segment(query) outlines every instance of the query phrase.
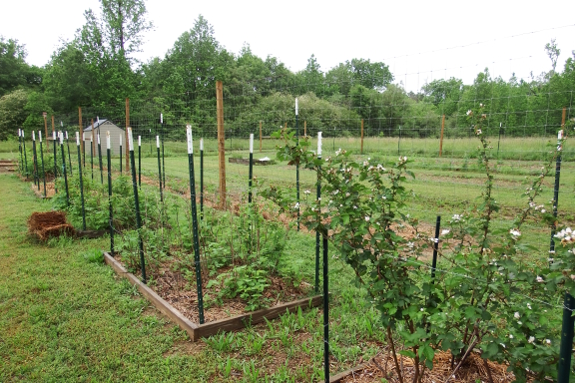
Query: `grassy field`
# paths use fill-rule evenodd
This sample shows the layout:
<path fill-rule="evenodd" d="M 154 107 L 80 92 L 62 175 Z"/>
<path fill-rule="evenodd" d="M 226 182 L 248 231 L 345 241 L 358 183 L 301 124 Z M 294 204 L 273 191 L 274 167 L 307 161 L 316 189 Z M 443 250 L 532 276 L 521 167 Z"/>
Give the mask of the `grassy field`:
<path fill-rule="evenodd" d="M 322 375 L 323 332 L 321 310 L 317 308 L 295 314 L 287 314 L 272 322 L 252 327 L 237 333 L 218 335 L 197 343 L 190 343 L 183 332 L 168 322 L 139 295 L 125 280 L 117 278 L 110 268 L 95 260 L 92 255 L 96 249 L 108 248 L 108 239 L 74 241 L 66 238 L 43 244 L 26 235 L 26 220 L 32 212 L 50 210 L 50 203 L 36 199 L 27 185 L 12 176 L 0 175 L 0 192 L 4 197 L 0 202 L 0 329 L 0 381 L 79 382 L 127 381 L 132 382 L 226 382 L 230 380 L 244 382 L 289 382 L 318 381 Z M 335 261 L 331 267 L 333 299 L 332 318 L 332 372 L 341 371 L 376 353 L 383 340 L 383 330 L 378 327 L 376 311 L 364 307 L 360 294 L 352 285 L 349 270 Z M 288 246 L 286 263 L 309 263 L 306 280 L 313 281 L 312 255 L 313 239 L 310 235 L 295 233 Z"/>
<path fill-rule="evenodd" d="M 108 239 L 74 241 L 63 239 L 42 244 L 26 235 L 26 220 L 32 212 L 52 209 L 50 203 L 36 199 L 27 185 L 12 176 L 0 175 L 0 247 L 0 360 L 0 381 L 38 381 L 71 382 L 128 381 L 255 382 L 316 381 L 322 378 L 322 340 L 321 309 L 313 309 L 297 314 L 285 315 L 280 319 L 235 333 L 218 335 L 197 343 L 190 343 L 183 332 L 168 322 L 132 288 L 91 256 L 95 250 L 108 247 Z M 414 140 L 410 153 L 407 139 L 402 154 L 409 157 L 416 178 L 407 183 L 413 193 L 408 204 L 409 213 L 430 225 L 438 214 L 446 219 L 472 206 L 481 192 L 484 179 L 472 154 L 476 141 L 461 139 L 458 151 L 448 152 L 449 146 L 444 144 L 444 158 L 437 158 L 437 148 L 433 149 L 434 141 Z M 342 371 L 375 354 L 385 342 L 374 310 L 365 307 L 359 291 L 353 286 L 350 269 L 334 260 L 330 265 L 333 300 L 330 344 L 333 352 L 332 372 Z M 526 186 L 525 181 L 539 174 L 542 164 L 533 153 L 541 154 L 545 144 L 536 139 L 506 140 L 508 158 L 493 159 L 495 170 L 495 199 L 505 208 L 496 216 L 496 226 L 505 227 L 525 204 L 520 197 Z M 166 169 L 168 186 L 175 191 L 186 191 L 188 187 L 188 163 L 183 143 L 167 143 Z M 304 279 L 310 282 L 314 279 L 312 261 L 314 238 L 306 233 L 294 233 L 289 242 L 285 262 L 303 264 Z M 279 162 L 273 165 L 253 168 L 255 176 L 266 185 L 273 185 L 294 191 L 295 167 Z M 566 196 L 573 192 L 575 162 L 563 161 L 559 213 L 564 222 L 575 224 L 575 202 Z M 247 199 L 248 166 L 226 163 L 227 184 L 231 198 L 238 202 Z M 522 231 L 525 242 L 538 248 L 529 257 L 546 262 L 550 230 L 531 223 Z M 205 172 L 206 193 L 210 199 L 217 199 L 218 161 L 214 140 L 206 143 Z M 398 159 L 391 139 L 376 139 L 366 145 L 364 155 L 380 159 L 382 164 Z M 143 173 L 153 180 L 157 179 L 157 160 L 147 149 L 142 160 Z M 18 146 L 14 142 L 0 144 L 0 158 L 17 158 Z M 234 150 L 227 155 L 247 159 L 247 142 L 233 139 Z M 315 173 L 301 171 L 302 189 L 315 189 Z M 346 147 L 358 154 L 358 140 L 337 139 L 332 148 Z M 539 201 L 548 207 L 552 194 L 553 176 L 545 180 L 546 188 Z M 255 157 L 274 157 L 274 141 L 266 140 L 263 153 L 256 151 Z M 333 153 L 326 139 L 324 157 Z M 196 174 L 199 175 L 199 161 L 196 155 Z M 119 168 L 117 158 L 113 167 Z"/>

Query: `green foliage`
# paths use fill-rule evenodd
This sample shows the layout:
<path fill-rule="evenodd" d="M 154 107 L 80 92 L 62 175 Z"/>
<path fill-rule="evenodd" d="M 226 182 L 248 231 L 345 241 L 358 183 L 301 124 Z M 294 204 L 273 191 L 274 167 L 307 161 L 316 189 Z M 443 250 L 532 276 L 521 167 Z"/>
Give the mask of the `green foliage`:
<path fill-rule="evenodd" d="M 19 89 L 0 97 L 0 141 L 6 140 L 10 137 L 17 137 L 17 130 L 22 127 L 27 115 L 24 109 L 28 100 L 28 92 L 22 89 Z"/>
<path fill-rule="evenodd" d="M 83 254 L 83 258 L 89 263 L 93 263 L 102 264 L 104 261 L 104 256 L 101 250 L 93 249 L 88 251 L 87 251 Z"/>

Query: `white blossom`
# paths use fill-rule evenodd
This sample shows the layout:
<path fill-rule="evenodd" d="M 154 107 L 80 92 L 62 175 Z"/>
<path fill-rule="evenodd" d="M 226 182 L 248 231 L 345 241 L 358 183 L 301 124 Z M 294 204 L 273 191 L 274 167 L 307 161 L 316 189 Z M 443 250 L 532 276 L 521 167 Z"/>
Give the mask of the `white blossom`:
<path fill-rule="evenodd" d="M 546 339 L 545 341 L 547 344 L 551 344 L 551 340 L 550 339 Z"/>
<path fill-rule="evenodd" d="M 520 316 L 519 312 L 515 312 L 514 315 L 515 319 L 519 319 L 520 317 Z"/>
<path fill-rule="evenodd" d="M 508 232 L 515 238 L 513 239 L 517 239 L 520 235 L 521 237 L 521 234 L 519 230 L 515 229 L 512 229 Z"/>
<path fill-rule="evenodd" d="M 511 333 L 509 336 L 510 339 L 513 339 L 513 335 Z"/>
<path fill-rule="evenodd" d="M 472 114 L 472 111 L 470 110 L 468 110 L 466 114 L 468 116 Z"/>
<path fill-rule="evenodd" d="M 365 221 L 368 222 L 370 221 L 370 217 L 369 216 L 365 216 Z"/>
<path fill-rule="evenodd" d="M 481 129 L 477 129 L 475 133 L 477 134 L 475 135 L 479 135 L 478 136 L 482 134 L 482 133 Z"/>
<path fill-rule="evenodd" d="M 294 210 L 298 210 L 300 207 L 300 206 L 299 202 L 294 205 Z"/>
<path fill-rule="evenodd" d="M 311 192 L 310 190 L 306 190 L 305 189 L 304 194 L 308 195 L 312 193 Z"/>
<path fill-rule="evenodd" d="M 531 303 L 527 303 L 527 307 L 531 310 L 532 308 L 530 304 Z"/>
<path fill-rule="evenodd" d="M 528 340 L 528 344 L 529 343 L 533 344 L 535 340 L 536 339 L 532 336 L 530 336 Z"/>
<path fill-rule="evenodd" d="M 454 214 L 452 218 L 452 222 L 459 222 L 463 220 L 463 216 L 459 214 Z"/>
<path fill-rule="evenodd" d="M 445 235 L 449 234 L 450 230 L 446 229 L 444 229 L 443 231 L 442 229 L 441 235 Z"/>
<path fill-rule="evenodd" d="M 543 283 L 544 281 L 542 277 L 541 276 L 537 276 L 536 279 L 537 282 L 539 283 Z"/>
<path fill-rule="evenodd" d="M 336 156 L 338 156 L 342 153 L 342 149 L 340 148 L 335 152 Z"/>

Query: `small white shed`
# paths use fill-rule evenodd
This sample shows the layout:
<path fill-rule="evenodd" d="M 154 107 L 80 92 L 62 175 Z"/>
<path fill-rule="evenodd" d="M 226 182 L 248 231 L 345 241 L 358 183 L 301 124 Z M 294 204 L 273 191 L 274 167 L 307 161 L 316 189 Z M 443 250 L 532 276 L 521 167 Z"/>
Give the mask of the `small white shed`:
<path fill-rule="evenodd" d="M 100 133 L 100 137 L 102 149 L 102 154 L 105 155 L 106 151 L 106 136 L 108 131 L 110 132 L 111 144 L 111 151 L 112 155 L 119 155 L 120 137 L 122 135 L 122 149 L 124 153 L 126 140 L 125 131 L 110 121 L 105 119 L 101 119 L 94 123 L 94 129 L 93 133 L 91 124 L 84 128 L 83 136 L 84 136 L 86 154 L 90 154 L 91 142 L 92 136 L 94 140 L 94 154 L 97 155 L 97 137 Z"/>

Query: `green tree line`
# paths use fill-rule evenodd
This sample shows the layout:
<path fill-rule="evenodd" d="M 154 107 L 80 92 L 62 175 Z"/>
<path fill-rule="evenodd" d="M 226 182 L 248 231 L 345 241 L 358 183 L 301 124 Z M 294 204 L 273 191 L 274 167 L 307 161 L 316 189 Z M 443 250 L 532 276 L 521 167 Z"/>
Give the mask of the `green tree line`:
<path fill-rule="evenodd" d="M 457 78 L 439 79 L 426 84 L 416 93 L 406 91 L 401 84 L 396 84 L 387 64 L 354 57 L 325 71 L 312 54 L 304 70 L 293 72 L 274 56 L 262 58 L 254 55 L 247 43 L 237 54 L 227 50 L 216 40 L 213 26 L 201 15 L 194 22 L 192 27 L 181 35 L 163 57 L 156 57 L 143 64 L 133 57 L 142 47 L 142 36 L 154 27 L 148 16 L 144 0 L 100 0 L 100 10 L 86 9 L 84 26 L 54 51 L 48 63 L 40 68 L 26 63 L 26 48 L 15 39 L 0 38 L 0 139 L 4 140 L 15 134 L 18 128 L 39 129 L 44 125 L 42 112 L 57 116 L 68 125 L 78 125 L 77 108 L 82 105 L 86 124 L 97 116 L 109 119 L 123 127 L 125 119 L 124 99 L 131 99 L 131 125 L 140 134 L 157 132 L 160 128 L 159 114 L 164 113 L 166 123 L 162 127 L 175 138 L 183 138 L 183 132 L 176 133 L 174 128 L 190 123 L 206 136 L 215 135 L 216 115 L 215 81 L 224 82 L 224 103 L 226 127 L 233 135 L 245 135 L 261 126 L 266 135 L 282 126 L 294 127 L 294 97 L 300 98 L 300 121 L 304 122 L 312 135 L 320 129 L 328 136 L 358 135 L 363 120 L 365 135 L 384 136 L 434 137 L 438 135 L 444 117 L 447 136 L 467 136 L 472 132 L 465 119 L 466 112 L 480 104 L 487 105 L 488 117 L 487 133 L 499 134 L 500 129 L 508 136 L 550 135 L 555 133 L 560 123 L 562 108 L 572 106 L 572 92 L 575 87 L 575 54 L 566 60 L 562 69 L 557 70 L 560 51 L 553 40 L 544 48 L 551 61 L 550 71 L 527 79 L 492 77 L 487 68 L 478 74 L 471 85 Z"/>

